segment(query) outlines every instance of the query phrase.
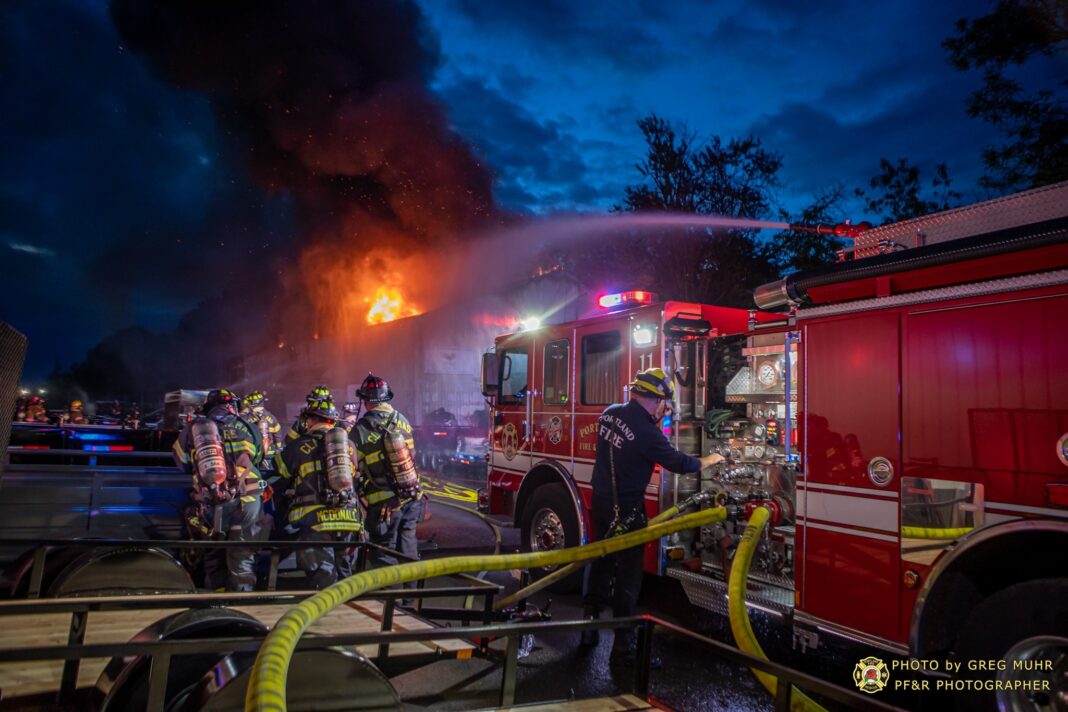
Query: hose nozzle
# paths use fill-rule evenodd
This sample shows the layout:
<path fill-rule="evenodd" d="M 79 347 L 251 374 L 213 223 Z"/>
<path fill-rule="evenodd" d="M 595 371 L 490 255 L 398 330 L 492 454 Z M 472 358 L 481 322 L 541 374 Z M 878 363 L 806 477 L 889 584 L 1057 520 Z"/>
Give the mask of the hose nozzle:
<path fill-rule="evenodd" d="M 789 229 L 848 238 L 857 238 L 864 232 L 872 228 L 872 223 L 865 221 L 854 224 L 847 221 L 833 225 L 826 225 L 822 224 L 812 225 L 791 224 Z"/>

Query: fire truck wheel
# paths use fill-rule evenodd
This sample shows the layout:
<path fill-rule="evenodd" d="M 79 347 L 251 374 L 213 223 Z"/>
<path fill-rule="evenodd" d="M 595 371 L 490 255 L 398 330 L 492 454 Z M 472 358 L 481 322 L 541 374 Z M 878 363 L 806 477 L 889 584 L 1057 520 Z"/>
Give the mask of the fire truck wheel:
<path fill-rule="evenodd" d="M 978 691 L 965 689 L 953 693 L 959 710 L 1041 710 L 1057 708 L 1058 701 L 1068 698 L 1068 578 L 1036 580 L 1013 585 L 990 596 L 977 605 L 961 628 L 955 648 L 958 660 L 962 665 L 959 680 L 998 680 L 1003 682 L 1018 681 L 1024 683 L 1019 690 Z M 990 661 L 1003 661 L 1007 669 L 986 671 L 972 669 Z M 1034 691 L 1034 681 L 1047 683 L 1048 690 Z"/>
<path fill-rule="evenodd" d="M 579 524 L 572 499 L 561 484 L 543 484 L 533 492 L 523 511 L 521 522 L 521 549 L 526 552 L 533 552 L 560 549 L 579 545 Z M 558 593 L 568 593 L 578 590 L 581 584 L 581 570 L 549 586 L 548 590 Z M 530 569 L 532 580 L 537 580 L 551 573 L 557 567 Z"/>

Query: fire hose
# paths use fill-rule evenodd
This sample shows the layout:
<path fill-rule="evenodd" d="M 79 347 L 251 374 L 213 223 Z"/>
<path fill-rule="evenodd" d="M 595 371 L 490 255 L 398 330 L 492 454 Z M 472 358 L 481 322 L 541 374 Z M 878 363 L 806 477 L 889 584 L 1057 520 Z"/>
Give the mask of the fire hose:
<path fill-rule="evenodd" d="M 511 606 L 537 592 L 570 575 L 584 566 L 586 562 L 577 562 L 560 568 L 523 588 L 511 595 L 498 600 L 493 607 L 493 611 L 499 611 Z M 708 492 L 699 492 L 662 512 L 649 521 L 648 526 L 672 519 L 682 512 L 689 508 L 711 500 L 713 495 Z M 726 510 L 719 508 L 723 514 L 712 521 L 722 521 L 726 515 Z"/>
<path fill-rule="evenodd" d="M 902 538 L 938 540 L 947 540 L 960 538 L 974 529 L 971 527 L 945 528 L 913 527 L 906 526 L 902 528 Z"/>
<path fill-rule="evenodd" d="M 407 563 L 365 571 L 340 581 L 298 604 L 284 614 L 265 639 L 257 656 L 247 690 L 245 709 L 251 712 L 283 712 L 287 709 L 285 693 L 289 663 L 300 637 L 308 627 L 337 607 L 365 592 L 420 579 L 483 570 L 502 570 L 563 565 L 590 560 L 649 542 L 678 531 L 704 526 L 724 516 L 723 508 L 713 508 L 678 517 L 673 520 L 650 525 L 639 530 L 578 547 L 532 553 L 521 553 L 492 556 L 462 556 Z"/>
<path fill-rule="evenodd" d="M 770 515 L 768 507 L 760 506 L 753 510 L 736 551 L 730 574 L 728 588 L 728 606 L 730 625 L 738 648 L 744 652 L 764 660 L 768 660 L 753 631 L 745 602 L 748 575 L 753 555 Z M 826 712 L 826 709 L 796 688 L 791 693 L 791 709 L 795 712 Z M 752 671 L 762 685 L 774 696 L 777 692 L 778 678 L 768 673 L 754 669 Z"/>

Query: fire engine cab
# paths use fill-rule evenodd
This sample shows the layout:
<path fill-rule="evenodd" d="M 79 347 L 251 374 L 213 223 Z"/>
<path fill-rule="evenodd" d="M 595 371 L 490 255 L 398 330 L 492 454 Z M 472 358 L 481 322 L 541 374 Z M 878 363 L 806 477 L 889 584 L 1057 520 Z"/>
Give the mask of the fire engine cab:
<path fill-rule="evenodd" d="M 601 297 L 601 313 L 572 323 L 544 326 L 501 336 L 483 360 L 483 392 L 492 399 L 491 458 L 487 489 L 489 512 L 513 516 L 527 551 L 584 544 L 591 535 L 589 509 L 598 417 L 607 405 L 628 400 L 626 385 L 640 368 L 661 367 L 675 380 L 674 414 L 662 425 L 675 447 L 694 456 L 719 451 L 728 461 L 700 473 L 655 472 L 645 495 L 649 517 L 703 489 L 731 512 L 726 521 L 647 545 L 646 571 L 679 579 L 694 605 L 726 613 L 726 577 L 748 515 L 762 504 L 773 514 L 750 573 L 749 604 L 789 617 L 801 646 L 813 646 L 827 633 L 919 658 L 954 653 L 967 658 L 1050 658 L 1068 650 L 1068 182 L 995 200 L 865 231 L 838 264 L 788 277 L 755 290 L 755 311 L 668 301 L 638 291 Z"/>

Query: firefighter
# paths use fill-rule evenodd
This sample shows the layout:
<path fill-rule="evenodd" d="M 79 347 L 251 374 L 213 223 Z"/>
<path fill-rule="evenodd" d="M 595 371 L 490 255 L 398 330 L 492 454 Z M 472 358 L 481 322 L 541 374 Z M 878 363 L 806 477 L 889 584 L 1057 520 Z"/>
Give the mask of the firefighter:
<path fill-rule="evenodd" d="M 286 435 L 284 441 L 283 446 L 298 438 L 304 434 L 306 425 L 304 413 L 303 409 L 301 413 L 297 418 Z M 306 397 L 306 406 L 311 406 L 318 401 L 326 399 L 332 400 L 332 395 L 328 387 L 324 385 L 318 385 L 313 388 Z"/>
<path fill-rule="evenodd" d="M 31 396 L 28 400 L 25 413 L 26 413 L 24 422 L 30 422 L 45 423 L 49 421 L 47 414 L 44 400 L 38 396 Z"/>
<path fill-rule="evenodd" d="M 288 443 L 276 459 L 276 468 L 280 476 L 279 485 L 288 513 L 289 524 L 298 531 L 298 540 L 310 542 L 352 542 L 363 529 L 354 483 L 355 475 L 355 450 L 345 430 L 338 425 L 341 417 L 332 399 L 320 399 L 304 408 L 305 434 Z M 346 548 L 311 547 L 297 550 L 297 563 L 308 577 L 310 585 L 318 590 L 352 574 L 352 563 Z"/>
<path fill-rule="evenodd" d="M 69 424 L 86 424 L 89 422 L 84 413 L 84 406 L 82 400 L 75 400 L 71 401 L 66 419 Z"/>
<path fill-rule="evenodd" d="M 268 399 L 262 391 L 252 391 L 243 401 L 243 416 L 245 420 L 259 429 L 263 441 L 265 457 L 263 466 L 268 469 L 272 468 L 276 455 L 280 452 L 282 445 L 281 426 L 278 420 L 264 405 Z"/>
<path fill-rule="evenodd" d="M 237 415 L 241 399 L 228 389 L 217 389 L 209 392 L 199 415 L 183 428 L 172 449 L 179 469 L 193 475 L 193 503 L 186 512 L 186 522 L 193 538 L 218 539 L 248 542 L 258 538 L 262 528 L 262 480 L 257 467 L 262 459 L 262 443 L 259 431 Z M 224 586 L 231 591 L 252 591 L 256 581 L 254 569 L 255 550 L 251 547 L 214 549 L 204 555 L 205 584 L 210 590 Z"/>
<path fill-rule="evenodd" d="M 392 390 L 384 379 L 369 374 L 356 394 L 368 409 L 348 435 L 355 444 L 361 491 L 367 510 L 365 526 L 371 542 L 399 552 L 411 559 L 419 559 L 415 529 L 424 518 L 426 504 L 415 466 L 413 432 L 410 422 L 388 402 L 393 398 Z M 396 558 L 378 549 L 372 549 L 368 558 L 375 566 L 386 566 L 398 563 Z"/>
<path fill-rule="evenodd" d="M 340 426 L 344 428 L 347 432 L 351 432 L 355 426 L 359 418 L 360 404 L 353 402 L 346 402 L 343 407 L 343 417 Z"/>
<path fill-rule="evenodd" d="M 602 539 L 640 529 L 646 525 L 644 496 L 655 466 L 674 473 L 693 473 L 723 461 L 723 457 L 715 453 L 698 459 L 673 449 L 659 424 L 672 410 L 673 389 L 669 378 L 661 368 L 651 368 L 639 372 L 629 385 L 630 399 L 628 403 L 611 405 L 600 415 L 595 461 L 592 477 L 592 517 L 596 539 Z M 584 591 L 584 612 L 586 618 L 597 618 L 603 608 L 611 606 L 615 617 L 632 616 L 639 596 L 643 572 L 644 547 L 636 547 L 594 561 L 587 570 Z M 636 640 L 633 630 L 617 630 L 611 656 L 632 664 L 636 653 Z M 580 650 L 587 651 L 598 642 L 597 631 L 583 631 Z"/>

